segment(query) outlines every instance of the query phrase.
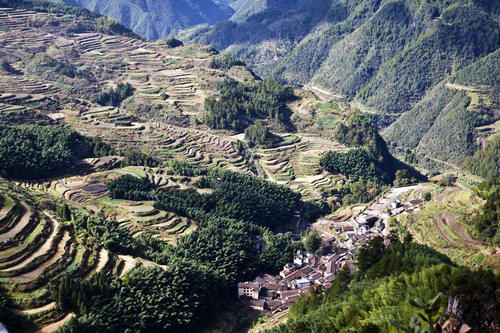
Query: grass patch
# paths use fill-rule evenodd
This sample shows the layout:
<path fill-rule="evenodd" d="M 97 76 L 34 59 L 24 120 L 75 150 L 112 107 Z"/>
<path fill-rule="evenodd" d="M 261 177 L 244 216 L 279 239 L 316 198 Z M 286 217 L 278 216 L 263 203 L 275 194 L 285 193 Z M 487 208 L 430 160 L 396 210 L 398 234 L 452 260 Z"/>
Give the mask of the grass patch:
<path fill-rule="evenodd" d="M 144 178 L 146 177 L 146 173 L 142 170 L 141 170 L 134 168 L 130 167 L 126 167 L 119 170 L 121 170 L 122 171 L 140 178 Z"/>

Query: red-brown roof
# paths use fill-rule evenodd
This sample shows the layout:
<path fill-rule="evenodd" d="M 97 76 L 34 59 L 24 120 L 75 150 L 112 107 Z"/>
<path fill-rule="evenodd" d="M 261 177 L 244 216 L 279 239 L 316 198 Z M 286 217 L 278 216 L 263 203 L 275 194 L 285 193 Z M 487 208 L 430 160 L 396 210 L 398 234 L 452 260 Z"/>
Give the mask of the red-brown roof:
<path fill-rule="evenodd" d="M 254 288 L 258 289 L 262 286 L 260 284 L 256 283 L 249 282 L 246 282 L 242 283 L 238 283 L 237 287 L 240 288 Z"/>
<path fill-rule="evenodd" d="M 280 292 L 282 298 L 288 298 L 292 296 L 295 296 L 299 294 L 300 290 L 296 289 L 292 290 L 284 290 Z"/>

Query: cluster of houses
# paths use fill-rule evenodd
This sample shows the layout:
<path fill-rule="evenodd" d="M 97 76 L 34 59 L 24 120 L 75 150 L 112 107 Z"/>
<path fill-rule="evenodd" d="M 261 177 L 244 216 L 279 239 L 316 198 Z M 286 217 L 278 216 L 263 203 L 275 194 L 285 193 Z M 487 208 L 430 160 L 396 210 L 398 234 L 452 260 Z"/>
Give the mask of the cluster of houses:
<path fill-rule="evenodd" d="M 257 277 L 254 281 L 238 283 L 238 297 L 248 300 L 251 308 L 262 311 L 278 312 L 288 308 L 301 294 L 308 294 L 311 286 L 329 288 L 339 271 L 344 268 L 351 270 L 356 269 L 356 263 L 353 259 L 355 250 L 376 236 L 383 236 L 386 228 L 384 220 L 389 216 L 388 212 L 383 214 L 380 218 L 371 213 L 367 212 L 350 218 L 346 221 L 337 223 L 326 220 L 320 221 L 326 223 L 333 223 L 337 225 L 336 229 L 337 235 L 344 235 L 343 237 L 323 239 L 323 247 L 327 255 L 319 256 L 299 250 L 295 256 L 293 262 L 285 265 L 279 275 L 275 276 L 267 274 Z M 423 200 L 413 200 L 403 205 L 398 199 L 389 203 L 390 215 L 397 215 L 406 212 L 410 212 L 421 204 Z M 257 238 L 257 248 L 264 248 L 263 240 Z M 388 245 L 388 239 L 385 237 L 385 244 Z"/>
<path fill-rule="evenodd" d="M 327 288 L 331 287 L 332 282 L 335 278 L 338 271 L 345 267 L 353 271 L 356 267 L 355 261 L 352 260 L 352 252 L 345 249 L 337 249 L 336 254 L 332 254 L 321 256 L 310 254 L 300 250 L 295 255 L 293 263 L 288 263 L 284 266 L 282 271 L 276 277 L 268 274 L 257 277 L 254 281 L 238 283 L 238 298 L 247 298 L 251 308 L 258 310 L 281 311 L 287 308 L 302 294 L 307 294 L 312 286 Z"/>
<path fill-rule="evenodd" d="M 406 204 L 402 204 L 400 200 L 396 200 L 392 202 L 391 202 L 390 206 L 391 210 L 391 216 L 393 216 L 398 215 L 404 212 L 410 213 L 418 207 L 423 201 L 424 200 L 416 199 L 415 200 L 411 200 L 407 203 Z"/>

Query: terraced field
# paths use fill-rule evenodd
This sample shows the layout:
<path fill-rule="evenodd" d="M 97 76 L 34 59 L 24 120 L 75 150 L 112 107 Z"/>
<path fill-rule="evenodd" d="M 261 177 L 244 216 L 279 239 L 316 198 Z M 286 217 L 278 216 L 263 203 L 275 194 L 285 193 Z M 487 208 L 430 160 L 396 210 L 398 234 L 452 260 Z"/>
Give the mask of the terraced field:
<path fill-rule="evenodd" d="M 35 190 L 37 200 L 48 200 L 49 189 L 45 188 L 45 192 L 39 189 L 17 187 L 2 180 L 0 187 L 1 193 L 15 191 L 16 196 L 9 197 L 4 200 L 0 212 L 0 283 L 13 300 L 14 311 L 32 319 L 37 327 L 44 332 L 51 332 L 68 319 L 70 314 L 62 313 L 56 306 L 49 291 L 51 283 L 55 282 L 64 274 L 70 274 L 76 278 L 86 279 L 96 272 L 103 271 L 110 274 L 123 276 L 126 272 L 137 265 L 153 265 L 153 263 L 114 254 L 101 247 L 90 247 L 82 242 L 76 235 L 72 226 L 59 220 L 51 210 L 40 208 L 40 204 L 34 204 Z M 169 235 L 175 242 L 175 236 L 191 227 L 188 221 L 179 221 L 174 217 L 164 216 L 165 221 L 169 220 L 172 227 L 162 226 L 159 235 L 165 234 L 166 239 Z M 152 232 L 156 230 L 159 221 L 144 219 L 144 229 Z M 137 214 L 146 213 L 147 209 L 132 209 L 131 213 Z M 138 227 L 143 226 L 137 222 Z"/>
<path fill-rule="evenodd" d="M 254 154 L 258 156 L 258 163 L 269 179 L 278 183 L 286 185 L 302 194 L 304 198 L 319 198 L 325 189 L 334 186 L 336 183 L 344 181 L 342 177 L 337 175 L 332 175 L 324 171 L 319 165 L 320 157 L 325 153 L 332 150 L 340 152 L 347 151 L 347 148 L 330 140 L 324 139 L 316 136 L 304 134 L 282 134 L 283 141 L 281 145 L 275 148 L 261 149 L 256 149 Z"/>
<path fill-rule="evenodd" d="M 409 214 L 403 214 L 397 217 L 400 223 L 409 229 L 417 240 L 430 246 L 445 254 L 458 263 L 478 267 L 482 265 L 499 267 L 500 261 L 500 249 L 491 247 L 488 243 L 472 238 L 468 231 L 466 221 L 469 216 L 476 213 L 485 202 L 470 190 L 456 187 L 440 188 L 434 185 L 430 185 L 426 188 L 422 188 L 418 191 L 414 191 L 407 196 L 406 200 L 423 199 L 423 193 L 431 192 L 434 198 Z"/>
<path fill-rule="evenodd" d="M 10 70 L 0 69 L 0 120 L 21 123 L 39 122 L 72 127 L 84 135 L 99 137 L 117 149 L 133 148 L 149 154 L 163 162 L 175 159 L 187 160 L 193 164 L 255 174 L 286 185 L 302 193 L 304 199 L 320 198 L 327 188 L 344 180 L 341 176 L 327 174 L 320 169 L 318 162 L 322 154 L 330 150 L 343 151 L 347 149 L 316 134 L 288 133 L 279 134 L 283 140 L 279 146 L 267 149 L 249 148 L 239 143 L 245 139 L 230 132 L 212 131 L 199 124 L 204 112 L 203 105 L 206 96 L 217 96 L 216 82 L 228 78 L 251 82 L 257 79 L 245 67 L 237 66 L 226 71 L 212 68 L 211 61 L 216 52 L 208 47 L 189 46 L 170 48 L 162 41 L 152 43 L 121 36 L 114 36 L 90 31 L 87 20 L 69 16 L 0 8 L 0 58 L 9 62 Z M 127 174 L 146 178 L 165 191 L 193 187 L 194 178 L 173 176 L 167 168 L 119 167 L 123 157 L 110 156 L 80 161 L 81 173 L 57 179 L 7 182 L 0 179 L 0 193 L 6 193 L 0 209 L 0 282 L 12 299 L 16 313 L 29 317 L 42 332 L 51 332 L 71 318 L 72 314 L 61 312 L 55 305 L 49 288 L 64 274 L 86 280 L 98 271 L 121 277 L 137 265 L 155 265 L 144 260 L 114 253 L 98 245 L 90 245 L 79 239 L 72 224 L 60 220 L 55 213 L 55 206 L 67 202 L 71 207 L 115 219 L 134 237 L 148 234 L 175 244 L 179 238 L 198 228 L 195 221 L 156 209 L 150 201 L 131 202 L 110 199 L 105 185 L 108 181 Z M 131 83 L 134 93 L 118 105 L 100 105 L 95 102 L 100 93 L 116 87 L 118 83 Z M 316 101 L 313 95 L 302 92 L 301 99 L 289 105 L 294 113 L 306 117 Z M 69 63 L 74 66 L 74 77 L 57 70 Z M 330 126 L 336 121 L 327 114 Z"/>
<path fill-rule="evenodd" d="M 319 198 L 324 188 L 342 180 L 339 176 L 324 174 L 317 164 L 322 153 L 329 150 L 343 151 L 347 149 L 324 138 L 306 134 L 283 134 L 284 141 L 281 146 L 270 149 L 255 149 L 245 152 L 235 149 L 237 141 L 243 139 L 228 133 L 211 131 L 196 124 L 203 114 L 204 99 L 208 96 L 217 96 L 216 82 L 228 77 L 250 82 L 256 78 L 244 67 L 238 66 L 225 71 L 212 68 L 211 61 L 215 51 L 208 47 L 190 46 L 169 48 L 161 41 L 152 43 L 121 36 L 114 36 L 93 32 L 65 32 L 65 28 L 71 29 L 74 17 L 7 9 L 0 9 L 0 15 L 6 19 L 0 21 L 0 54 L 10 54 L 9 63 L 18 73 L 0 71 L 0 117 L 14 121 L 39 118 L 66 123 L 84 134 L 100 137 L 117 148 L 136 148 L 163 160 L 178 158 L 213 167 L 225 167 L 235 171 L 258 174 L 278 183 L 287 184 L 303 194 L 305 198 Z M 135 88 L 134 94 L 118 106 L 99 106 L 92 99 L 102 91 L 115 87 L 118 82 L 128 82 Z M 345 116 L 345 110 L 336 108 L 335 114 L 329 114 L 330 106 L 321 104 L 311 93 L 297 92 L 301 99 L 289 105 L 298 118 L 311 116 L 307 114 L 316 104 L 320 105 L 320 113 L 330 117 Z M 50 57 L 56 61 L 70 61 L 78 72 L 74 78 L 66 77 L 42 66 L 34 66 L 33 55 Z M 65 192 L 66 199 L 82 203 L 94 195 L 70 190 Z M 50 184 L 57 192 L 65 186 Z M 57 22 L 57 27 L 42 22 Z"/>

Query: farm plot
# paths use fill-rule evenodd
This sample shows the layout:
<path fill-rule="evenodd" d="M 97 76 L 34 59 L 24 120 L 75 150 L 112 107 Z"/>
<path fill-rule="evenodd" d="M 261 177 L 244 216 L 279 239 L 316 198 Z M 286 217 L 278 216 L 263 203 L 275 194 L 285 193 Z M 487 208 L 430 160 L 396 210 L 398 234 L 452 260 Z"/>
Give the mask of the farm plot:
<path fill-rule="evenodd" d="M 5 194 L 6 185 L 15 196 L 2 196 L 0 212 L 1 222 L 0 236 L 3 241 L 0 245 L 0 285 L 12 300 L 15 312 L 29 317 L 39 329 L 51 331 L 53 327 L 61 325 L 67 317 L 68 313 L 63 313 L 55 306 L 52 294 L 49 290 L 49 282 L 55 282 L 66 273 L 76 278 L 86 279 L 101 270 L 116 276 L 122 276 L 129 270 L 137 265 L 153 265 L 153 263 L 138 261 L 130 257 L 116 255 L 103 248 L 90 248 L 79 239 L 72 228 L 55 217 L 53 211 L 46 211 L 32 204 L 31 192 L 41 189 L 28 187 L 23 190 L 1 180 L 0 189 Z M 87 182 L 102 178 L 101 174 L 89 175 L 59 180 L 54 183 L 74 188 L 82 188 L 91 193 L 103 191 L 102 185 L 89 185 Z M 189 221 L 182 220 L 174 226 L 164 229 L 174 234 L 177 229 L 181 235 L 187 228 L 181 227 Z M 147 202 L 144 209 L 131 209 L 129 214 L 139 214 L 147 212 Z M 49 193 L 37 193 L 37 197 L 42 197 L 46 200 L 51 197 Z M 152 225 L 159 222 L 155 220 L 147 220 L 141 223 Z M 16 241 L 6 242 L 8 236 Z M 45 185 L 54 186 L 49 182 Z M 99 197 L 91 200 L 98 201 Z"/>
<path fill-rule="evenodd" d="M 259 162 L 269 179 L 278 183 L 285 184 L 298 191 L 307 199 L 314 198 L 319 198 L 326 188 L 334 185 L 339 179 L 339 177 L 324 172 L 319 165 L 319 161 L 321 157 L 325 152 L 333 150 L 342 152 L 348 149 L 336 143 L 319 137 L 284 134 L 282 143 L 279 147 L 264 149 L 256 149 L 255 154 L 259 156 Z"/>
<path fill-rule="evenodd" d="M 500 255 L 492 251 L 486 243 L 472 238 L 467 229 L 466 218 L 478 210 L 481 206 L 481 200 L 471 191 L 467 189 L 451 188 L 440 189 L 436 186 L 429 185 L 424 191 L 432 193 L 433 199 L 428 202 L 424 202 L 420 207 L 409 214 L 405 213 L 397 217 L 399 222 L 410 230 L 418 240 L 435 248 L 439 251 L 447 255 L 453 260 L 460 264 L 466 264 L 474 266 L 483 265 L 499 267 L 500 263 Z M 420 199 L 423 191 L 410 193 L 408 200 Z M 478 257 L 485 258 L 478 261 Z"/>

